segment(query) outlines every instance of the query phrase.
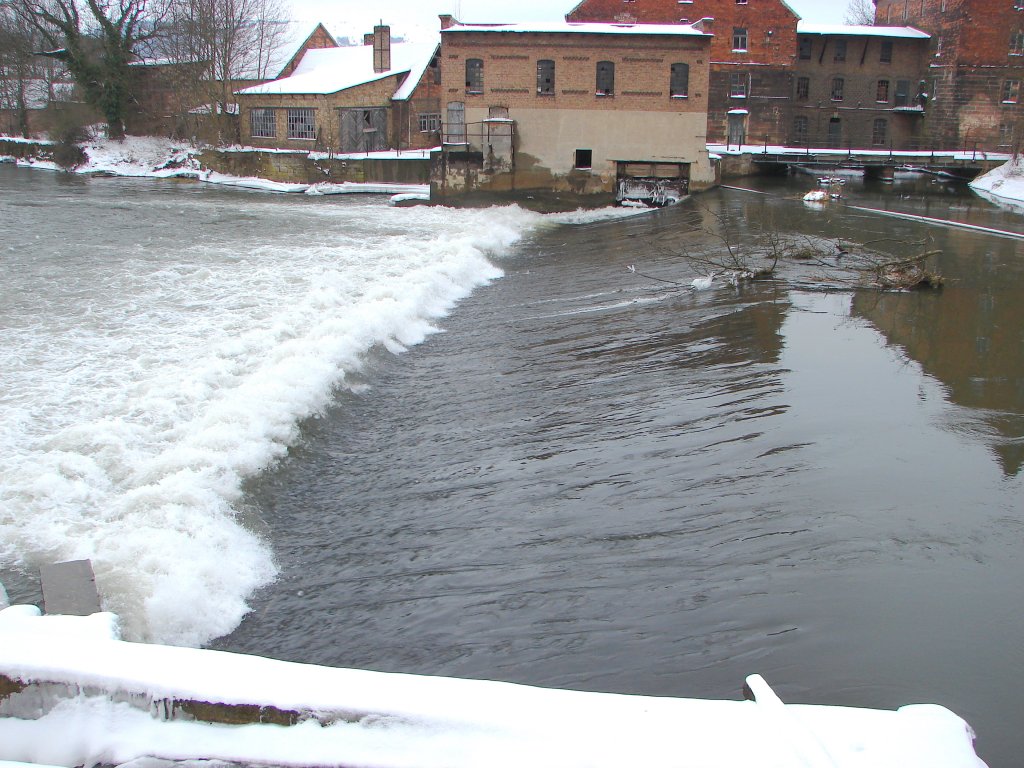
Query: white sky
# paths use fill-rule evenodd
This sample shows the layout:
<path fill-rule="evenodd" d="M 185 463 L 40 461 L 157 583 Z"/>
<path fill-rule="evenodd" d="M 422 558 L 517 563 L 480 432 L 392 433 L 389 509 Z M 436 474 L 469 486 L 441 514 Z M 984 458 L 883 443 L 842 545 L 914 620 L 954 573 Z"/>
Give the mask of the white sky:
<path fill-rule="evenodd" d="M 403 34 L 417 37 L 423 33 L 435 33 L 439 26 L 437 15 L 450 12 L 462 21 L 473 22 L 500 22 L 550 20 L 559 20 L 576 4 L 577 0 L 379 0 L 374 4 L 345 0 L 290 0 L 295 18 L 309 22 L 323 21 L 333 31 L 338 31 L 342 34 L 357 35 L 370 31 L 373 24 L 382 21 L 391 25 L 394 34 Z M 848 0 L 788 0 L 789 4 L 804 20 L 819 23 L 842 23 Z"/>

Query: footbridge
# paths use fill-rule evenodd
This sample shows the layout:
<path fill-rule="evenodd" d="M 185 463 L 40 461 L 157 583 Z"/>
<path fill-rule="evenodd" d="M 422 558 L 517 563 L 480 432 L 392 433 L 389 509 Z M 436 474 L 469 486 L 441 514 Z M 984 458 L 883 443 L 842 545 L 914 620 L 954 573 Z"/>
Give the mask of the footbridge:
<path fill-rule="evenodd" d="M 758 145 L 708 144 L 710 154 L 721 158 L 723 177 L 779 170 L 795 166 L 822 169 L 862 169 L 867 176 L 891 181 L 897 169 L 913 169 L 967 181 L 1004 163 L 1012 157 L 1008 154 L 971 149 L 937 150 L 915 150 L 793 147 L 765 144 Z"/>

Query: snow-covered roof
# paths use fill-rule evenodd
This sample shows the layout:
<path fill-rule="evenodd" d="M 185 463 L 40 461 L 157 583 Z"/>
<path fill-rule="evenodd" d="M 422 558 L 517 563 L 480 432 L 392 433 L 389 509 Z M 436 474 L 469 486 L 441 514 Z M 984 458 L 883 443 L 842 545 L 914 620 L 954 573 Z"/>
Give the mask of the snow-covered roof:
<path fill-rule="evenodd" d="M 394 95 L 396 99 L 407 99 L 436 51 L 436 44 L 413 43 L 392 43 L 391 48 L 391 68 L 383 72 L 375 72 L 373 66 L 373 46 L 351 46 L 310 50 L 306 52 L 292 75 L 286 78 L 250 87 L 237 92 L 244 95 L 265 94 L 329 94 L 396 75 L 410 73 Z"/>
<path fill-rule="evenodd" d="M 810 23 L 800 20 L 797 25 L 797 34 L 803 34 L 848 36 L 864 36 L 917 39 L 930 39 L 929 34 L 913 27 L 900 27 L 857 25 L 834 25 Z"/>
<path fill-rule="evenodd" d="M 630 24 L 608 23 L 578 23 L 556 22 L 515 23 L 507 24 L 461 24 L 442 30 L 442 34 L 463 32 L 482 33 L 539 33 L 543 34 L 566 33 L 645 35 L 663 35 L 709 37 L 711 36 L 689 25 L 677 24 Z"/>

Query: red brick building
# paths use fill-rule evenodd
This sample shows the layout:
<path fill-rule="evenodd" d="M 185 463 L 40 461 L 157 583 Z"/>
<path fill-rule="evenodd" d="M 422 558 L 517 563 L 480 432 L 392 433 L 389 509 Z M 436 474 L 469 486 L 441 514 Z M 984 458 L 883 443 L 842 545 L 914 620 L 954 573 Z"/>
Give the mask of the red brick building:
<path fill-rule="evenodd" d="M 1016 0 L 876 0 L 876 24 L 911 24 L 932 34 L 924 76 L 929 93 L 926 123 L 927 134 L 942 146 L 1008 151 L 1016 147 L 1020 141 L 1019 125 L 1022 113 L 1021 85 L 1024 80 L 1024 2 Z"/>
<path fill-rule="evenodd" d="M 963 110 L 970 99 L 963 93 L 946 93 L 931 82 L 936 49 L 947 50 L 951 43 L 930 38 L 929 31 L 940 28 L 943 9 L 971 5 L 995 6 L 996 0 L 878 0 L 877 27 L 807 24 L 782 0 L 583 0 L 567 14 L 567 20 L 655 23 L 692 23 L 715 36 L 711 47 L 708 138 L 710 142 L 784 144 L 815 147 L 844 147 L 909 149 L 959 147 L 967 130 L 987 148 L 994 150 L 1001 140 L 997 127 L 983 133 L 975 123 L 999 126 L 989 110 L 973 119 Z M 1006 7 L 998 20 L 975 25 L 969 34 L 959 32 L 975 46 L 993 46 L 979 37 L 1010 26 L 1014 12 L 1018 26 L 998 34 L 1002 53 L 1009 47 L 1024 54 L 1024 39 L 1017 30 L 1024 14 L 1010 11 L 1015 0 L 999 0 Z M 1014 99 L 1020 81 L 1014 73 L 992 76 L 984 86 Z M 964 83 L 962 70 L 945 72 L 946 91 Z M 1004 114 L 1003 140 L 1011 130 Z M 1002 113 L 1014 111 L 1000 102 Z M 962 20 L 953 25 L 960 30 L 966 22 Z M 938 91 L 939 101 L 927 98 Z"/>
<path fill-rule="evenodd" d="M 565 16 L 570 21 L 670 24 L 689 23 L 714 36 L 711 45 L 709 102 L 708 107 L 708 140 L 712 142 L 760 142 L 767 136 L 774 144 L 782 141 L 791 124 L 789 109 L 793 86 L 792 69 L 796 57 L 798 15 L 782 0 L 752 0 L 745 2 L 730 0 L 583 0 Z"/>

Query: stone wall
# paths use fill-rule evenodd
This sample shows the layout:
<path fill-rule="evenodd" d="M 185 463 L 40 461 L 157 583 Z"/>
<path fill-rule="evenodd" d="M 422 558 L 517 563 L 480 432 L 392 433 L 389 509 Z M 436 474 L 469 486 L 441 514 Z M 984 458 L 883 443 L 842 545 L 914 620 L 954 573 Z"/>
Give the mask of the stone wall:
<path fill-rule="evenodd" d="M 0 138 L 0 156 L 5 156 L 19 158 L 28 158 L 44 156 L 48 156 L 52 151 L 52 144 L 48 142 L 12 141 L 12 140 Z"/>
<path fill-rule="evenodd" d="M 309 183 L 332 182 L 427 184 L 430 179 L 430 161 L 425 159 L 342 159 L 321 157 L 304 152 L 291 152 L 231 151 L 211 150 L 201 154 L 199 159 L 203 166 L 217 172 L 237 176 L 263 178 L 282 182 Z"/>

